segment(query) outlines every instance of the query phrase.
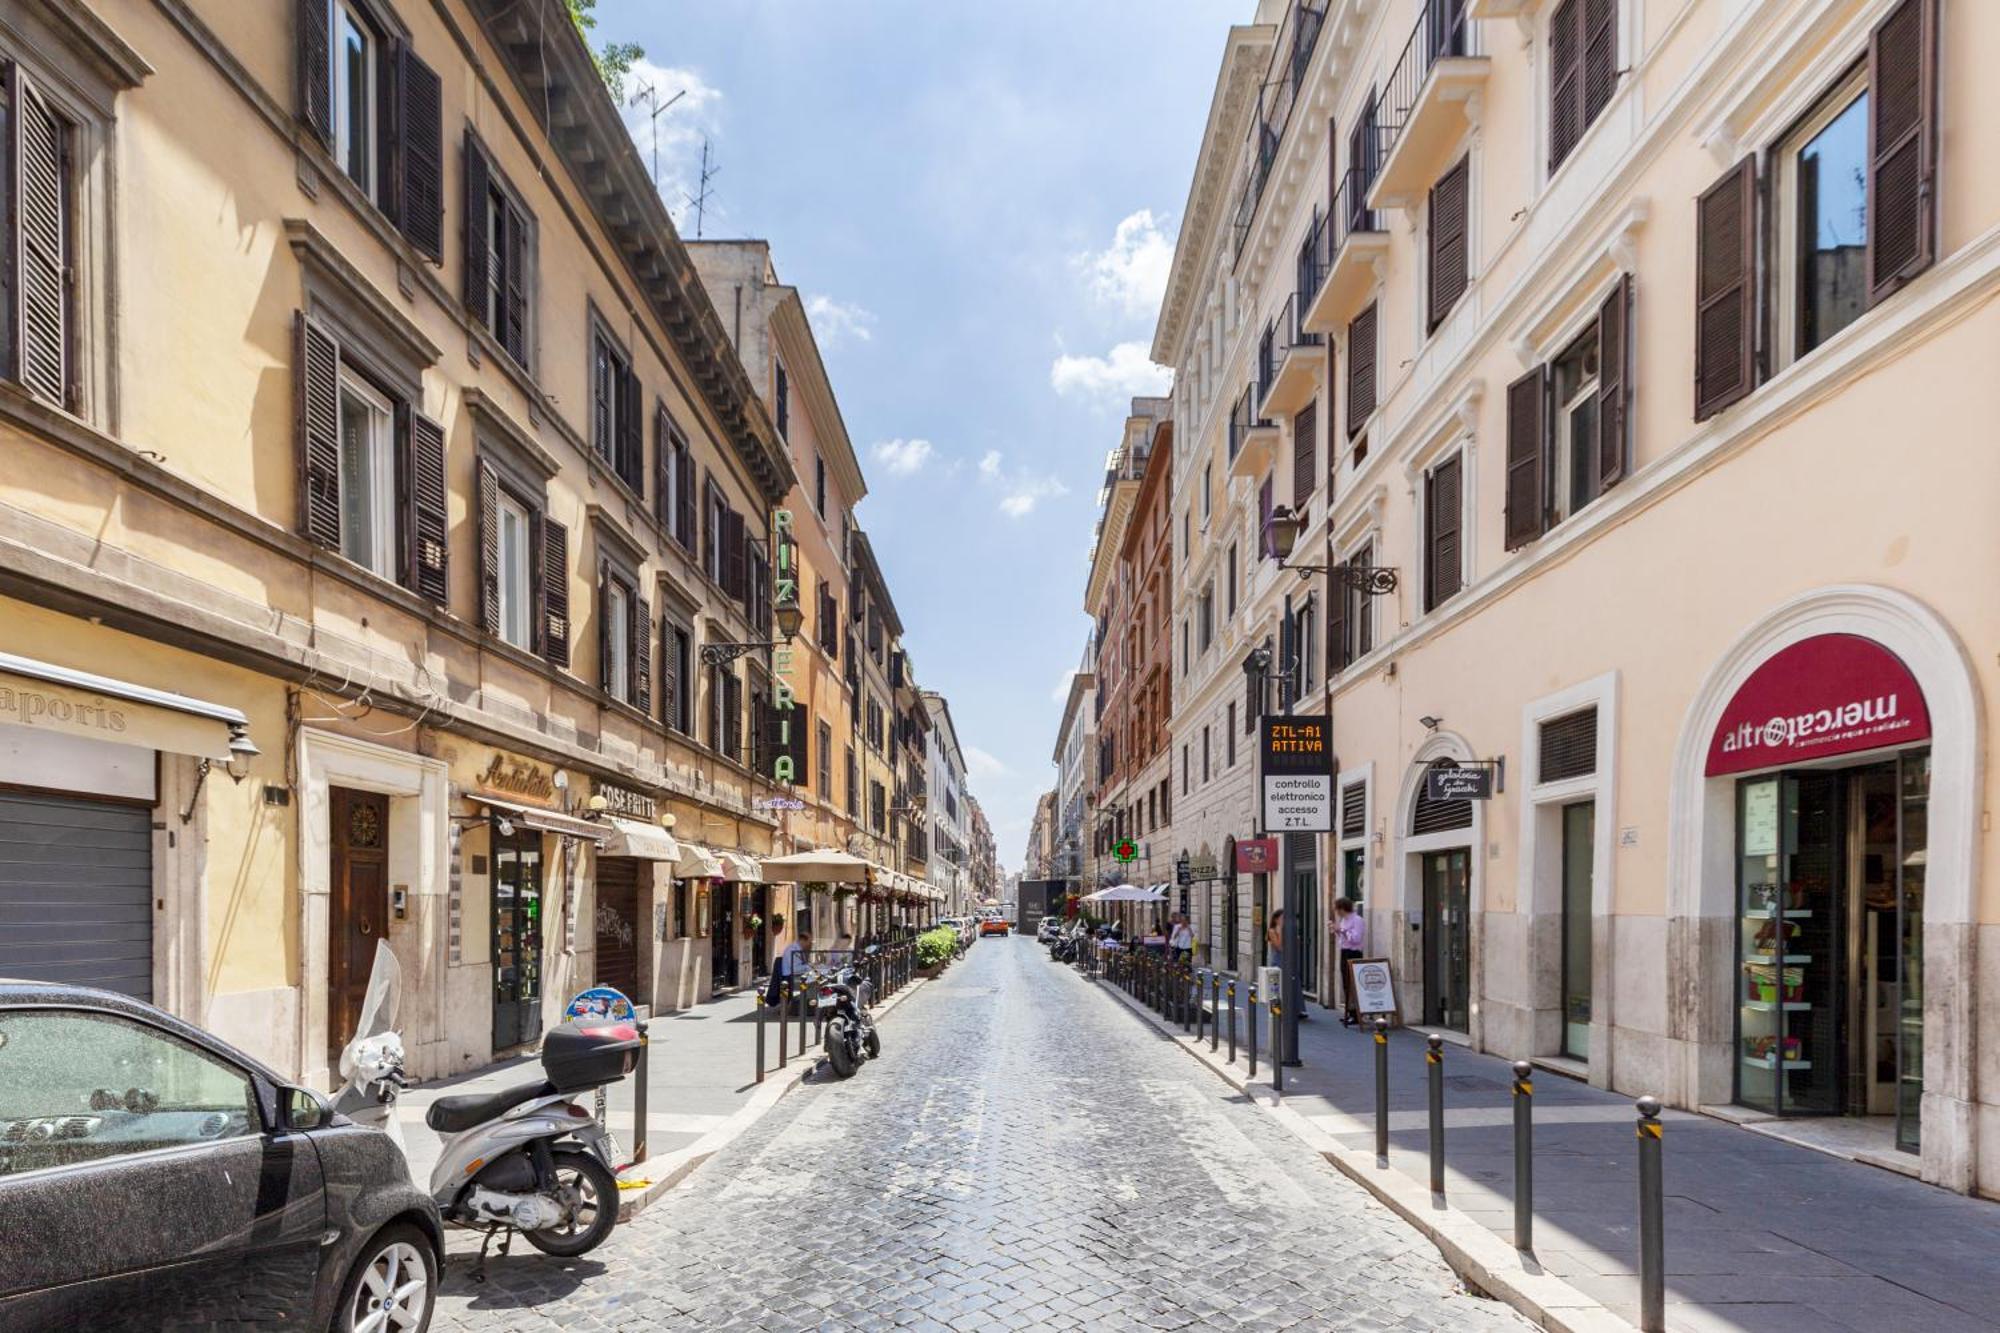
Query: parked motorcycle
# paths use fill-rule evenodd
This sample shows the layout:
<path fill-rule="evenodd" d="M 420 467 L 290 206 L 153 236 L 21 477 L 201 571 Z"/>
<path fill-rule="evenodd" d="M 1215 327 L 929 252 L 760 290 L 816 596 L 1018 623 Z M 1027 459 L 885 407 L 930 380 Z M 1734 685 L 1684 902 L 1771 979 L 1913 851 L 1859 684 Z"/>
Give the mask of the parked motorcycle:
<path fill-rule="evenodd" d="M 448 1224 L 492 1234 L 520 1232 L 534 1248 L 558 1257 L 575 1257 L 602 1245 L 618 1219 L 618 1147 L 614 1137 L 571 1098 L 625 1078 L 635 1068 L 645 1029 L 641 1023 L 596 1021 L 565 1024 L 547 1033 L 540 1056 L 544 1077 L 494 1093 L 471 1093 L 440 1098 L 427 1110 L 426 1123 L 445 1138 L 427 1187 Z M 342 1052 L 338 1066 L 346 1081 L 334 1108 L 356 1122 L 382 1129 L 408 1154 L 393 1108 L 407 1082 L 403 1072 L 404 1049 L 395 1028 L 401 969 L 385 942 L 379 942 L 355 1038 Z"/>
<path fill-rule="evenodd" d="M 817 1007 L 824 1024 L 824 1044 L 829 1064 L 838 1078 L 849 1079 L 865 1060 L 879 1057 L 881 1050 L 879 1033 L 870 1012 L 873 1000 L 873 984 L 850 963 L 830 975 L 822 974 L 817 981 Z"/>

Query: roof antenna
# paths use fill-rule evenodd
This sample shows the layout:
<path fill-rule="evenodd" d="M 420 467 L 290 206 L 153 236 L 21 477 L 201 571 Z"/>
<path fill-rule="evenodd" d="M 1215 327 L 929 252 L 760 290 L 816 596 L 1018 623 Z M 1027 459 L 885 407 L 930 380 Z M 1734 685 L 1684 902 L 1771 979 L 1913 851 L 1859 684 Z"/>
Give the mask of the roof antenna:
<path fill-rule="evenodd" d="M 692 195 L 683 190 L 683 199 L 695 208 L 697 240 L 702 238 L 706 206 L 712 194 L 709 183 L 720 171 L 719 165 L 711 166 L 711 153 L 709 139 L 704 135 L 701 166 L 697 191 Z"/>
<path fill-rule="evenodd" d="M 647 101 L 651 106 L 650 116 L 651 128 L 651 173 L 656 192 L 659 186 L 658 165 L 658 119 L 661 114 L 686 95 L 686 89 L 679 90 L 671 97 L 662 102 L 654 84 L 646 82 L 630 100 L 629 105 L 636 105 Z"/>

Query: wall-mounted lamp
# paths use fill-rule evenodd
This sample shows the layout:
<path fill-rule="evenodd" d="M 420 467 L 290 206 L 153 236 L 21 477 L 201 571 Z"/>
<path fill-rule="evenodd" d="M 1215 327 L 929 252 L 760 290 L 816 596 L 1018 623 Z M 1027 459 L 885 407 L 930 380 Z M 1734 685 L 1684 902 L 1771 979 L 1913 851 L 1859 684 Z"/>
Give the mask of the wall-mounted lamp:
<path fill-rule="evenodd" d="M 224 769 L 238 785 L 248 777 L 250 760 L 261 752 L 245 732 L 233 732 L 228 746 L 229 756 Z"/>
<path fill-rule="evenodd" d="M 609 802 L 607 797 L 600 793 L 591 795 L 587 804 L 587 809 L 592 816 L 601 815 L 609 810 Z"/>
<path fill-rule="evenodd" d="M 1429 731 L 1436 731 L 1441 724 L 1443 719 L 1435 716 L 1426 715 L 1419 718 L 1419 723 Z"/>

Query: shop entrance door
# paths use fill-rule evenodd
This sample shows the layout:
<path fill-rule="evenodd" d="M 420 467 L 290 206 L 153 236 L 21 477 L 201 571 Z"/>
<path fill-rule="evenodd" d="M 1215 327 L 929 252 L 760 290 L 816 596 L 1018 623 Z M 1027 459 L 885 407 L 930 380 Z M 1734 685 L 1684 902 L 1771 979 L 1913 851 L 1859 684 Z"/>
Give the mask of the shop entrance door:
<path fill-rule="evenodd" d="M 1320 961 L 1324 945 L 1322 937 L 1324 932 L 1317 866 L 1317 838 L 1310 834 L 1288 834 L 1286 838 L 1287 872 L 1291 878 L 1291 902 L 1298 912 L 1303 947 L 1300 962 L 1301 998 L 1320 998 Z M 1290 923 L 1286 923 L 1284 934 L 1288 943 L 1292 935 Z"/>
<path fill-rule="evenodd" d="M 752 980 L 760 980 L 768 974 L 770 963 L 769 887 L 759 884 L 752 892 L 752 915 L 757 922 L 753 935 L 753 947 L 751 965 Z"/>
<path fill-rule="evenodd" d="M 649 1001 L 639 993 L 639 934 L 638 873 L 640 861 L 627 857 L 599 857 L 595 862 L 595 984 L 615 988 L 639 1005 Z"/>
<path fill-rule="evenodd" d="M 1562 830 L 1561 996 L 1563 1013 L 1562 1054 L 1575 1059 L 1588 1061 L 1592 999 L 1592 916 L 1594 829 L 1594 802 L 1585 801 L 1562 807 Z"/>
<path fill-rule="evenodd" d="M 330 1060 L 354 1037 L 378 941 L 385 939 L 388 913 L 387 867 L 388 799 L 386 795 L 332 787 L 329 822 L 330 870 L 327 1036 Z"/>
<path fill-rule="evenodd" d="M 1469 897 L 1470 851 L 1462 848 L 1422 854 L 1424 1023 L 1462 1032 L 1469 1030 Z"/>
<path fill-rule="evenodd" d="M 542 1033 L 543 867 L 542 835 L 517 827 L 510 835 L 500 833 L 497 820 L 492 823 L 493 864 L 491 878 L 494 979 L 493 1046 L 496 1052 L 536 1041 Z"/>
<path fill-rule="evenodd" d="M 709 891 L 714 913 L 712 925 L 712 989 L 718 993 L 739 985 L 738 968 L 735 947 L 736 918 L 735 909 L 736 890 L 734 884 L 718 883 Z"/>

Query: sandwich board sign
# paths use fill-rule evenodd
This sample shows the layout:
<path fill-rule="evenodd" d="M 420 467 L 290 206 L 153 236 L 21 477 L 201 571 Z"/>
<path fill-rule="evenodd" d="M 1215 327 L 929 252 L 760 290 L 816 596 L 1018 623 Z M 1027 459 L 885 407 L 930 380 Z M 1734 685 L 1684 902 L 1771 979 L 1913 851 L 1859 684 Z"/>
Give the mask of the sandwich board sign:
<path fill-rule="evenodd" d="M 1299 832 L 1331 832 L 1334 827 L 1334 767 L 1328 723 L 1324 717 L 1264 715 L 1260 720 L 1260 755 L 1265 829 L 1272 833 Z"/>

